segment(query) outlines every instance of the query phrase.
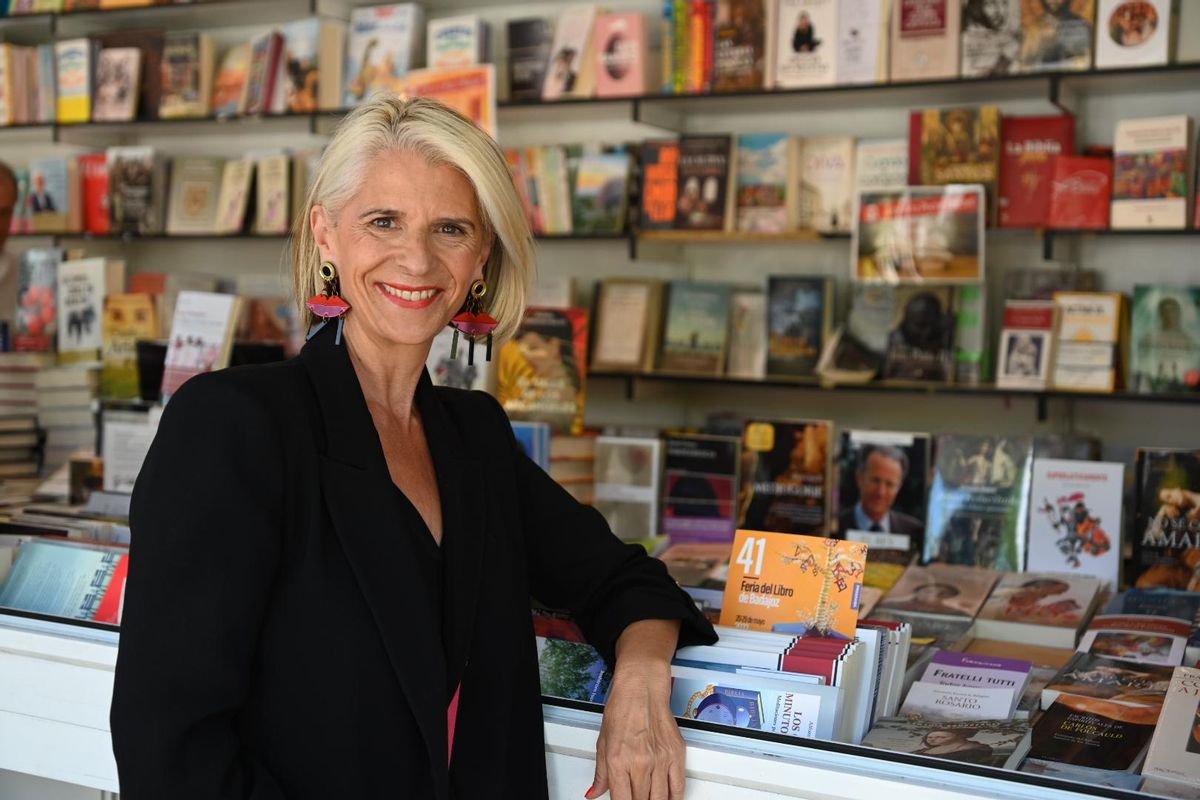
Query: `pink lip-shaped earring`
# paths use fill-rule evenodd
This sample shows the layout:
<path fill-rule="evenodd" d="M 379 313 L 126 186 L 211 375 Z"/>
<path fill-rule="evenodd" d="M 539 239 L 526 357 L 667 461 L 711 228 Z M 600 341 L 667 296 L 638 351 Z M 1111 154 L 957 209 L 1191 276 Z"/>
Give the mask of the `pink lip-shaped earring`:
<path fill-rule="evenodd" d="M 482 298 L 487 294 L 487 284 L 483 279 L 476 279 L 468 291 L 465 310 L 451 319 L 450 324 L 455 330 L 452 340 L 450 358 L 457 359 L 458 336 L 461 332 L 468 340 L 468 366 L 473 365 L 474 349 L 477 338 L 486 336 L 485 360 L 490 362 L 493 342 L 492 332 L 498 325 L 498 321 L 486 313 L 482 311 Z"/>
<path fill-rule="evenodd" d="M 319 277 L 324 281 L 324 292 L 308 299 L 305 304 L 312 314 L 324 320 L 338 319 L 338 329 L 335 343 L 340 344 L 344 315 L 352 308 L 340 295 L 340 284 L 335 267 L 331 262 L 325 261 L 320 264 L 318 271 Z"/>

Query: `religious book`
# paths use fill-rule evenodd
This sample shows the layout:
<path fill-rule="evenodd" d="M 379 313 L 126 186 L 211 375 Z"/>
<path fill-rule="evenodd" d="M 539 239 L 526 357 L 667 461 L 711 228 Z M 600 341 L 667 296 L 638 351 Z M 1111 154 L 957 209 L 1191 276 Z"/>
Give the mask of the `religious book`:
<path fill-rule="evenodd" d="M 1164 65 L 1170 62 L 1174 50 L 1176 25 L 1180 4 L 1165 0 L 1141 0 L 1132 3 L 1125 0 L 1097 0 L 1095 69 L 1121 68 Z"/>
<path fill-rule="evenodd" d="M 1056 159 L 1060 156 L 1073 154 L 1075 142 L 1075 119 L 1071 114 L 1043 117 L 1026 117 L 1004 116 L 1001 125 L 1002 151 L 998 195 L 998 220 L 1001 227 L 1046 228 L 1049 219 L 1052 186 Z"/>
<path fill-rule="evenodd" d="M 1118 123 L 1115 136 L 1111 220 L 1113 229 L 1185 229 L 1192 217 L 1191 184 L 1194 178 L 1195 135 L 1192 119 L 1185 115 L 1123 120 Z"/>
<path fill-rule="evenodd" d="M 1022 0 L 998 0 L 990 3 L 970 2 L 964 3 L 962 23 L 961 50 L 961 76 L 966 77 L 982 77 L 1003 75 L 1019 72 L 1019 54 L 1022 38 Z"/>
<path fill-rule="evenodd" d="M 1158 708 L 1133 706 L 1101 699 L 1063 695 L 1057 700 L 1034 725 L 1028 759 L 1037 762 L 1056 762 L 1072 767 L 1134 772 L 1138 766 L 1158 720 Z"/>
<path fill-rule="evenodd" d="M 1005 687 L 945 685 L 921 680 L 913 683 L 904 702 L 899 710 L 901 715 L 920 716 L 948 720 L 986 720 L 1009 719 L 1020 695 L 1014 689 Z"/>
<path fill-rule="evenodd" d="M 497 376 L 497 398 L 512 419 L 550 422 L 555 432 L 577 435 L 583 433 L 583 415 L 586 392 L 588 337 L 587 314 L 583 309 L 534 309 L 528 309 L 516 335 L 501 347 L 495 368 Z"/>
<path fill-rule="evenodd" d="M 1001 129 L 999 108 L 992 105 L 987 106 L 928 109 L 921 112 L 920 154 L 921 182 L 926 185 L 981 184 L 988 188 L 989 197 L 994 194 L 1000 172 L 1001 150 Z"/>
<path fill-rule="evenodd" d="M 1117 587 L 1121 561 L 1121 532 L 1123 517 L 1124 464 L 1035 458 L 1032 467 L 1031 498 L 1027 568 L 1031 570 L 1092 576 L 1111 589 Z"/>
<path fill-rule="evenodd" d="M 553 27 L 549 20 L 538 17 L 508 20 L 507 27 L 508 60 L 510 99 L 516 102 L 540 100 L 553 40 Z"/>
<path fill-rule="evenodd" d="M 719 375 L 723 370 L 728 342 L 731 286 L 724 284 L 688 282 L 679 281 L 668 284 L 663 333 L 658 365 L 660 371 L 677 373 Z"/>
<path fill-rule="evenodd" d="M 1174 668 L 1161 713 L 1155 727 L 1141 772 L 1145 776 L 1180 782 L 1194 792 L 1200 789 L 1200 727 L 1198 723 L 1200 700 L 1200 669 L 1184 666 Z"/>
<path fill-rule="evenodd" d="M 1027 72 L 1086 70 L 1092 63 L 1096 17 L 1095 0 L 1066 0 L 1058 3 L 1022 3 L 1022 44 L 1019 56 L 1020 71 Z"/>
<path fill-rule="evenodd" d="M 833 300 L 833 280 L 829 278 L 790 276 L 769 276 L 767 292 L 767 351 L 766 374 L 775 377 L 803 378 L 813 376 L 822 350 L 830 335 Z"/>
<path fill-rule="evenodd" d="M 822 535 L 828 535 L 830 526 L 830 442 L 833 424 L 826 421 L 748 421 L 744 428 L 741 485 L 739 492 L 739 526 L 751 530 Z"/>
<path fill-rule="evenodd" d="M 343 79 L 342 105 L 352 107 L 379 91 L 398 91 L 400 80 L 406 73 L 424 63 L 425 20 L 423 7 L 417 3 L 398 3 L 354 8 L 351 14 L 346 45 L 346 58 Z"/>
<path fill-rule="evenodd" d="M 662 442 L 656 438 L 639 438 L 601 435 L 597 438 L 595 444 L 593 507 L 603 515 L 614 533 L 625 541 L 646 541 L 658 535 L 662 466 Z"/>
<path fill-rule="evenodd" d="M 1048 229 L 1103 230 L 1109 228 L 1113 173 L 1113 159 L 1104 157 L 1059 155 L 1054 161 L 1047 225 Z"/>
<path fill-rule="evenodd" d="M 1200 286 L 1138 285 L 1134 286 L 1132 309 L 1132 326 L 1129 389 L 1139 393 L 1200 392 Z"/>
<path fill-rule="evenodd" d="M 1043 709 L 1048 709 L 1053 703 L 1069 696 L 1113 701 L 1130 706 L 1147 706 L 1156 710 L 1163 702 L 1172 672 L 1172 666 L 1139 663 L 1078 651 L 1059 671 L 1043 690 L 1041 703 Z"/>
<path fill-rule="evenodd" d="M 782 132 L 739 135 L 736 145 L 736 228 L 740 231 L 780 233 L 788 229 L 790 215 L 789 211 L 790 151 L 790 137 Z"/>
<path fill-rule="evenodd" d="M 904 0 L 894 4 L 891 25 L 890 60 L 890 78 L 892 82 L 944 80 L 958 77 L 960 66 L 960 41 L 962 5 L 958 0 Z"/>
<path fill-rule="evenodd" d="M 741 456 L 739 439 L 732 437 L 681 434 L 667 436 L 664 442 L 662 532 L 674 544 L 685 542 L 732 542 L 737 523 L 735 502 L 738 490 L 738 474 Z"/>
<path fill-rule="evenodd" d="M 1133 557 L 1125 577 L 1134 586 L 1145 589 L 1157 587 L 1200 591 L 1200 582 L 1192 568 L 1200 549 L 1200 451 L 1180 449 L 1138 448 L 1135 461 L 1134 523 L 1132 531 Z"/>

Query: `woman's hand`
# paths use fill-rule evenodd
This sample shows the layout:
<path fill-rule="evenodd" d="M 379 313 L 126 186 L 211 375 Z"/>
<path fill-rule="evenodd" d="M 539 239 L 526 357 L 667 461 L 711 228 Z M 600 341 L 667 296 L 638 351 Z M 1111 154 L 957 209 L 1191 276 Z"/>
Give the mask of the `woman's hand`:
<path fill-rule="evenodd" d="M 678 638 L 679 622 L 675 620 L 645 620 L 630 625 L 618 640 L 616 665 L 597 744 L 595 781 L 584 797 L 593 800 L 610 791 L 612 800 L 682 800 L 684 789 L 684 743 L 670 708 L 670 663 Z"/>

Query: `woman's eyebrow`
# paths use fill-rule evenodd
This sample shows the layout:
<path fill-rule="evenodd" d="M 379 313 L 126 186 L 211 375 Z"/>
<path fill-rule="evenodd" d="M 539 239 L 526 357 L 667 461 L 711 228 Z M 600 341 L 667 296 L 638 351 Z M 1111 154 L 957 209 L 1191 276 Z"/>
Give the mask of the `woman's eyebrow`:
<path fill-rule="evenodd" d="M 404 213 L 396 209 L 386 208 L 373 208 L 364 211 L 357 217 L 360 220 L 370 217 L 382 216 L 386 217 L 403 218 Z"/>
<path fill-rule="evenodd" d="M 476 223 L 471 218 L 461 217 L 444 217 L 439 220 L 439 223 L 451 223 L 456 224 L 465 228 L 476 228 Z"/>

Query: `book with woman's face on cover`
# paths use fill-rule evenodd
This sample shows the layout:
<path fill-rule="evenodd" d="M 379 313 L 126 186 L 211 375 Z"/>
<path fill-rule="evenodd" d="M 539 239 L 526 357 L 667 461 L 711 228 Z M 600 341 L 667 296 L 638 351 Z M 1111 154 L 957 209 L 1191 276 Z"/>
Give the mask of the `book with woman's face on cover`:
<path fill-rule="evenodd" d="M 587 351 L 587 313 L 582 309 L 533 309 L 528 310 L 515 336 L 501 347 L 496 366 L 498 400 L 512 419 L 550 422 L 556 432 L 578 434 L 583 432 L 583 412 L 586 389 Z M 460 340 L 460 348 L 467 345 Z"/>

